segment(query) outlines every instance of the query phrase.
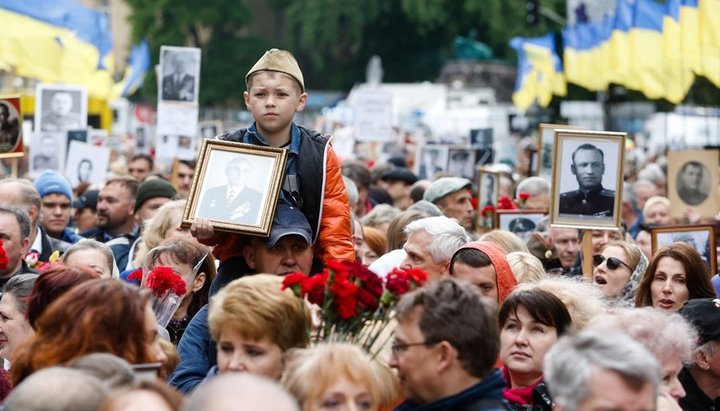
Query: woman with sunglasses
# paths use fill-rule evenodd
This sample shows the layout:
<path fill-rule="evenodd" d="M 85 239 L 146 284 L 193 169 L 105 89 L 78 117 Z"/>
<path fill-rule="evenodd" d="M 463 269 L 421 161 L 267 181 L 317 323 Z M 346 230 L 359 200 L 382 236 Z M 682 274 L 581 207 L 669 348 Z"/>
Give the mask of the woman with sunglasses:
<path fill-rule="evenodd" d="M 635 307 L 635 295 L 641 279 L 648 265 L 648 260 L 636 245 L 622 241 L 617 241 L 608 244 L 602 249 L 601 253 L 593 256 L 593 281 L 602 292 L 610 307 Z"/>
<path fill-rule="evenodd" d="M 650 264 L 638 287 L 636 298 L 636 307 L 652 306 L 667 312 L 677 312 L 689 299 L 702 298 L 715 298 L 715 294 L 706 265 L 696 250 L 688 244 L 679 242 L 662 247 L 656 251 Z"/>
<path fill-rule="evenodd" d="M 551 410 L 553 406 L 549 393 L 543 382 L 543 364 L 544 356 L 559 338 L 572 328 L 572 320 L 570 314 L 561 300 L 550 292 L 536 288 L 513 291 L 502 304 L 499 311 L 500 345 L 500 356 L 504 366 L 503 373 L 507 387 L 503 392 L 504 398 L 510 402 L 514 410 Z"/>

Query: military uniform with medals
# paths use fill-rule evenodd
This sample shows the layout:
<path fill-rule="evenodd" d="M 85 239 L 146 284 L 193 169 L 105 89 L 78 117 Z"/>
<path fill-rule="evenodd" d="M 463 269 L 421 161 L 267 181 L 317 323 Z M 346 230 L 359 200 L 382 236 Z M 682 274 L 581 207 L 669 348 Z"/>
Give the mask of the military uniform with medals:
<path fill-rule="evenodd" d="M 559 205 L 559 214 L 565 214 L 605 217 L 612 217 L 615 203 L 615 191 L 603 189 L 602 185 L 600 185 L 586 193 L 580 190 L 577 190 L 560 194 Z"/>

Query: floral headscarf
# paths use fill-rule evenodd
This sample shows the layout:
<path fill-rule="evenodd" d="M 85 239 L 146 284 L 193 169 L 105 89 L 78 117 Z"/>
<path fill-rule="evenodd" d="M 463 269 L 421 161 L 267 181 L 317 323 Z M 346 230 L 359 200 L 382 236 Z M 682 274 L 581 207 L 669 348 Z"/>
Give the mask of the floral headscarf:
<path fill-rule="evenodd" d="M 637 249 L 640 255 L 640 259 L 635 269 L 632 273 L 629 279 L 618 296 L 614 298 L 608 298 L 608 303 L 611 308 L 631 308 L 635 307 L 635 300 L 636 292 L 639 286 L 640 281 L 644 274 L 649 264 L 647 257 Z M 630 247 L 638 248 L 637 246 L 631 243 Z"/>

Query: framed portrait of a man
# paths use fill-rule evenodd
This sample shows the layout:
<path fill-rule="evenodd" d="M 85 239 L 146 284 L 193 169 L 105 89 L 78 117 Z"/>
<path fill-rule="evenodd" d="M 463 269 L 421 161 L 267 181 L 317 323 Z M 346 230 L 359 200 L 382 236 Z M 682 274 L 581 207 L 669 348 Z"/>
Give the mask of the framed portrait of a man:
<path fill-rule="evenodd" d="M 67 85 L 38 84 L 36 91 L 35 114 L 36 112 L 35 131 L 40 132 L 60 132 L 65 133 L 69 130 L 83 129 L 87 127 L 87 91 L 84 87 Z"/>
<path fill-rule="evenodd" d="M 485 206 L 491 206 L 497 210 L 499 193 L 499 174 L 483 168 L 478 168 L 477 171 L 478 197 L 478 210 L 482 210 Z"/>
<path fill-rule="evenodd" d="M 717 214 L 720 209 L 718 202 L 717 186 L 720 182 L 719 178 L 718 164 L 720 160 L 720 152 L 716 148 L 706 150 L 668 151 L 668 172 L 667 176 L 668 190 L 668 196 L 670 200 L 670 213 L 672 217 L 682 217 L 687 208 L 693 208 L 700 216 L 712 218 Z"/>
<path fill-rule="evenodd" d="M 106 181 L 108 172 L 111 150 L 109 147 L 96 146 L 96 145 L 75 140 L 70 142 L 66 165 L 64 174 L 68 179 L 73 187 L 81 183 L 87 183 L 101 185 Z"/>
<path fill-rule="evenodd" d="M 542 177 L 549 181 L 552 179 L 552 167 L 554 159 L 555 130 L 562 129 L 577 129 L 576 127 L 558 124 L 540 123 L 538 127 L 538 135 L 537 156 L 538 160 L 535 164 L 535 175 Z"/>
<path fill-rule="evenodd" d="M 584 131 L 580 130 L 555 130 L 555 151 L 553 164 L 551 224 L 585 228 L 616 228 L 620 226 L 620 206 L 622 202 L 622 187 L 625 133 Z"/>
<path fill-rule="evenodd" d="M 198 124 L 198 136 L 202 139 L 211 139 L 215 137 L 223 132 L 223 127 L 221 121 L 203 121 Z"/>
<path fill-rule="evenodd" d="M 453 176 L 466 178 L 471 180 L 474 178 L 475 166 L 475 150 L 469 148 L 459 147 L 451 147 L 449 149 L 447 173 Z"/>
<path fill-rule="evenodd" d="M 190 103 L 197 104 L 198 99 L 200 68 L 201 55 L 199 48 L 162 46 L 160 53 L 160 68 L 161 74 L 158 99 L 165 102 L 169 102 Z"/>
<path fill-rule="evenodd" d="M 22 120 L 20 102 L 20 97 L 0 97 L 0 158 L 22 157 L 24 155 L 23 148 Z"/>
<path fill-rule="evenodd" d="M 55 132 L 47 132 L 45 133 L 36 133 L 31 137 L 29 152 L 29 170 L 31 178 L 35 178 L 46 170 L 53 170 L 62 174 L 65 167 L 65 161 L 67 150 L 67 133 Z"/>
<path fill-rule="evenodd" d="M 717 272 L 716 247 L 715 227 L 711 224 L 706 225 L 682 225 L 666 227 L 655 227 L 651 228 L 652 253 L 654 254 L 661 247 L 678 242 L 684 242 L 692 246 L 699 254 L 709 271 L 710 275 Z"/>
<path fill-rule="evenodd" d="M 497 210 L 495 214 L 496 221 L 494 226 L 498 229 L 511 232 L 517 235 L 524 241 L 528 239 L 536 229 L 538 223 L 547 216 L 547 210 L 531 210 Z"/>
<path fill-rule="evenodd" d="M 197 217 L 209 219 L 216 230 L 235 232 L 261 236 L 268 236 L 282 183 L 287 155 L 287 149 L 267 147 L 218 140 L 204 139 L 202 143 L 192 184 L 181 225 L 188 228 Z"/>
<path fill-rule="evenodd" d="M 433 180 L 436 174 L 441 173 L 446 171 L 448 162 L 449 148 L 447 145 L 433 144 L 429 144 L 418 147 L 417 156 L 415 163 L 416 168 L 415 172 L 419 179 L 424 179 Z"/>

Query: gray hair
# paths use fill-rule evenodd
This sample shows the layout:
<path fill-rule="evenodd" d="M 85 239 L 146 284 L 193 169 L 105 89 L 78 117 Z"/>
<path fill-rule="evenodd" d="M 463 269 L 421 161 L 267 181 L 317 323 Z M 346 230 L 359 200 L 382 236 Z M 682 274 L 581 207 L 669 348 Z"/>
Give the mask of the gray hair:
<path fill-rule="evenodd" d="M 655 163 L 648 163 L 638 174 L 638 180 L 648 180 L 656 186 L 660 186 L 665 185 L 666 181 L 666 177 L 661 167 Z"/>
<path fill-rule="evenodd" d="M 526 192 L 527 193 L 534 197 L 542 195 L 550 195 L 550 184 L 547 180 L 542 177 L 536 176 L 532 176 L 534 177 L 529 177 L 519 182 L 516 188 L 516 193 Z"/>
<path fill-rule="evenodd" d="M 358 191 L 357 186 L 353 180 L 346 176 L 342 176 L 343 180 L 349 198 L 350 206 L 356 205 L 359 200 L 359 195 Z"/>
<path fill-rule="evenodd" d="M 31 233 L 32 224 L 29 217 L 28 213 L 24 210 L 20 208 L 13 206 L 5 204 L 0 204 L 0 213 L 10 214 L 14 215 L 20 228 L 20 233 L 21 239 L 29 238 Z"/>
<path fill-rule="evenodd" d="M 625 182 L 623 185 L 623 202 L 627 202 L 631 205 L 633 209 L 637 209 L 637 196 L 632 184 Z"/>
<path fill-rule="evenodd" d="M 96 411 L 107 396 L 108 391 L 97 378 L 77 370 L 61 367 L 52 367 L 35 372 L 16 387 L 12 391 L 5 401 L 5 411 L 43 411 L 47 410 L 64 411 Z"/>
<path fill-rule="evenodd" d="M 213 404 L 222 403 L 229 409 L 245 410 L 256 409 L 270 409 L 278 411 L 300 411 L 297 401 L 281 386 L 276 382 L 260 376 L 246 373 L 231 373 L 229 374 L 222 374 L 203 384 L 189 396 L 180 411 L 206 411 L 212 409 L 217 409 Z"/>
<path fill-rule="evenodd" d="M 0 185 L 7 185 L 16 184 L 19 190 L 21 204 L 16 205 L 25 211 L 29 216 L 30 212 L 30 208 L 34 206 L 38 211 L 38 216 L 42 206 L 42 200 L 37 190 L 31 181 L 26 179 L 10 178 L 0 180 Z M 31 222 L 31 224 L 36 224 L 36 222 Z"/>
<path fill-rule="evenodd" d="M 617 330 L 625 333 L 636 341 L 644 345 L 655 357 L 661 363 L 670 359 L 679 358 L 683 363 L 688 364 L 692 362 L 692 355 L 698 336 L 696 331 L 680 314 L 674 313 L 668 314 L 651 307 L 643 307 L 631 309 L 619 309 L 597 316 L 590 321 L 587 328 Z M 659 328 L 658 324 L 663 324 Z"/>
<path fill-rule="evenodd" d="M 414 210 L 419 211 L 429 216 L 440 216 L 444 215 L 442 211 L 434 204 L 428 201 L 424 200 L 419 200 L 421 201 L 416 202 L 410 206 L 407 210 Z"/>
<path fill-rule="evenodd" d="M 638 391 L 647 384 L 652 384 L 654 396 L 657 396 L 662 372 L 657 361 L 644 346 L 624 333 L 595 330 L 586 330 L 576 336 L 561 338 L 547 353 L 544 363 L 544 377 L 555 403 L 567 411 L 575 411 L 586 398 L 590 389 L 592 373 L 601 370 L 606 370 L 619 374 L 625 382 Z"/>
<path fill-rule="evenodd" d="M 119 388 L 128 387 L 136 383 L 136 377 L 135 372 L 130 364 L 124 359 L 113 354 L 96 352 L 82 356 L 68 363 L 67 368 L 76 369 L 84 373 L 95 377 L 102 382 L 104 386 L 110 390 L 114 390 Z"/>
<path fill-rule="evenodd" d="M 38 275 L 39 274 L 19 274 L 11 277 L 4 286 L 2 295 L 11 294 L 15 297 L 17 310 L 24 315 L 27 307 L 27 300 L 31 293 Z"/>
<path fill-rule="evenodd" d="M 362 217 L 360 221 L 363 226 L 367 226 L 375 228 L 383 224 L 389 224 L 400 212 L 400 210 L 388 204 L 378 204 L 371 209 L 366 215 Z"/>
<path fill-rule="evenodd" d="M 74 253 L 78 251 L 91 249 L 99 251 L 105 256 L 108 266 L 111 268 L 112 278 L 119 278 L 119 270 L 115 261 L 114 255 L 111 248 L 105 244 L 93 239 L 83 239 L 78 242 L 70 246 L 64 253 L 60 259 L 64 262 Z"/>
<path fill-rule="evenodd" d="M 465 230 L 456 220 L 443 216 L 436 216 L 434 217 L 428 217 L 418 220 L 412 222 L 405 227 L 404 232 L 408 237 L 412 234 L 419 231 L 426 231 L 433 239 L 429 247 L 429 251 L 432 259 L 435 264 L 443 264 L 449 262 L 455 252 L 461 247 L 471 240 Z"/>

